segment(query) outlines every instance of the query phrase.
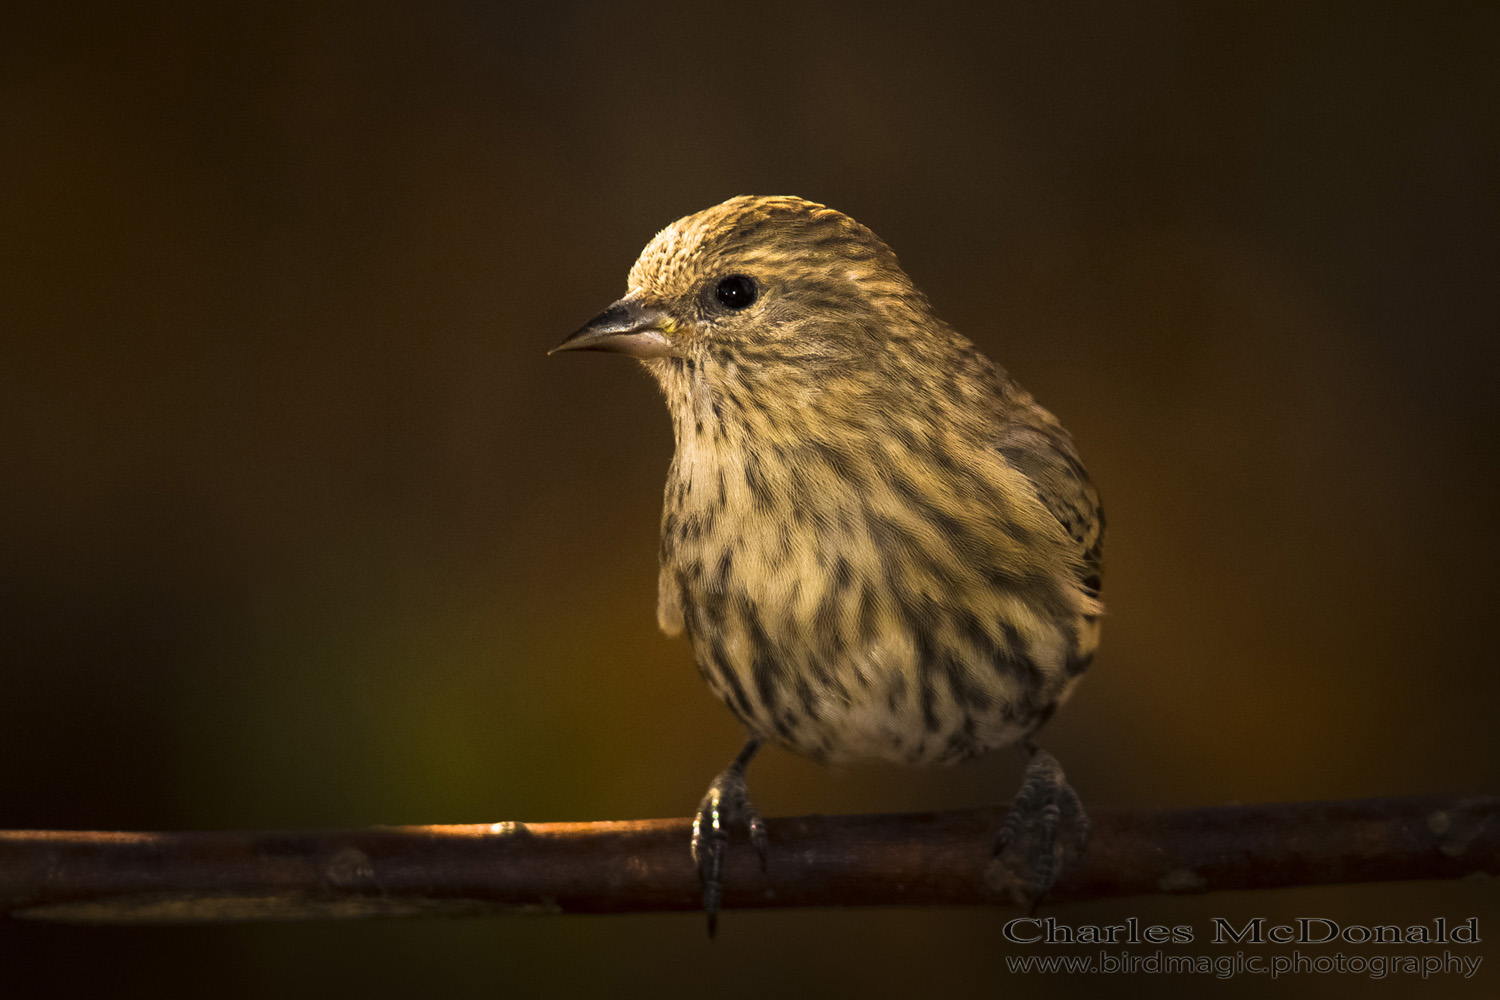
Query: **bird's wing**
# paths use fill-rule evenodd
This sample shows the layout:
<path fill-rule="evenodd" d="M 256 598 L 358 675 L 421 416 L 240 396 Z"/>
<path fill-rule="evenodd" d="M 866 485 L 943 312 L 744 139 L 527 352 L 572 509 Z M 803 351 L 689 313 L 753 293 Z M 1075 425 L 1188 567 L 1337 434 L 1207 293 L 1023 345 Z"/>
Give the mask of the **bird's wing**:
<path fill-rule="evenodd" d="M 658 625 L 668 637 L 676 637 L 684 630 L 684 619 L 683 610 L 679 596 L 679 584 L 666 565 L 662 565 L 659 576 L 658 601 Z"/>
<path fill-rule="evenodd" d="M 1078 458 L 1067 432 L 1054 424 L 1043 426 L 1012 423 L 1002 433 L 994 446 L 1011 466 L 1027 477 L 1043 505 L 1049 510 L 1076 545 L 1080 568 L 1079 579 L 1097 593 L 1102 559 L 1104 515 L 1098 492 Z"/>

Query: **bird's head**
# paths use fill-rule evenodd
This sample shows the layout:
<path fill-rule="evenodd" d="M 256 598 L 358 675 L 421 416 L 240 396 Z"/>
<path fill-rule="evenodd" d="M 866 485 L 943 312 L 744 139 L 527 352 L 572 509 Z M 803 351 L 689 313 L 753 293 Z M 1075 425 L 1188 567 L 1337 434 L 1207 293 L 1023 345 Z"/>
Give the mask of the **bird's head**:
<path fill-rule="evenodd" d="M 893 329 L 926 327 L 927 302 L 899 266 L 895 254 L 869 230 L 845 214 L 799 198 L 741 196 L 674 222 L 651 240 L 629 272 L 628 293 L 553 350 L 606 350 L 641 358 L 660 378 L 675 363 L 716 360 L 742 365 L 804 365 L 826 372 L 872 356 Z"/>

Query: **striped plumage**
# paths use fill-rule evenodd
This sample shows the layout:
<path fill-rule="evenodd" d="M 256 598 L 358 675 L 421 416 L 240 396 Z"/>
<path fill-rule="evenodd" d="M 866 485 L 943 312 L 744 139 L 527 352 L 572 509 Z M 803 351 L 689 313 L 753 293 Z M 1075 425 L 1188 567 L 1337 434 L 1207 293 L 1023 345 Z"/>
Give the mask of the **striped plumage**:
<path fill-rule="evenodd" d="M 658 621 L 670 635 L 686 631 L 705 679 L 753 734 L 823 760 L 881 759 L 920 764 L 956 760 L 1023 740 L 1049 717 L 1089 663 L 1098 641 L 1102 510 L 1067 432 L 999 367 L 935 315 L 883 241 L 846 215 L 798 198 L 739 197 L 678 221 L 651 240 L 630 272 L 628 294 L 563 346 L 620 350 L 639 356 L 665 393 L 676 437 L 662 520 Z"/>
<path fill-rule="evenodd" d="M 630 295 L 675 306 L 680 352 L 645 362 L 665 391 L 677 438 L 662 520 L 659 620 L 669 635 L 686 629 L 705 679 L 753 733 L 828 760 L 878 758 L 917 763 L 956 759 L 1015 742 L 1044 720 L 1087 664 L 1098 640 L 1097 573 L 1102 522 L 1098 502 L 1065 430 L 965 338 L 935 318 L 886 245 L 848 216 L 798 199 L 738 198 L 674 224 L 653 240 L 630 273 Z M 746 274 L 763 285 L 759 300 L 746 311 L 722 316 L 700 303 L 699 285 L 722 274 Z"/>

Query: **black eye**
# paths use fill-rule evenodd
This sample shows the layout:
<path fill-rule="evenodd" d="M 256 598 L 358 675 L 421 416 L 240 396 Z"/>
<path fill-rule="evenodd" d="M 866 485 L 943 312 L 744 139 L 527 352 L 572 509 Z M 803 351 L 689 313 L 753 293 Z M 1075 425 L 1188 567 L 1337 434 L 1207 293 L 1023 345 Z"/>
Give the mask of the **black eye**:
<path fill-rule="evenodd" d="M 744 275 L 730 275 L 720 280 L 715 289 L 715 297 L 720 304 L 731 310 L 742 310 L 753 304 L 758 295 L 758 289 L 753 279 Z"/>

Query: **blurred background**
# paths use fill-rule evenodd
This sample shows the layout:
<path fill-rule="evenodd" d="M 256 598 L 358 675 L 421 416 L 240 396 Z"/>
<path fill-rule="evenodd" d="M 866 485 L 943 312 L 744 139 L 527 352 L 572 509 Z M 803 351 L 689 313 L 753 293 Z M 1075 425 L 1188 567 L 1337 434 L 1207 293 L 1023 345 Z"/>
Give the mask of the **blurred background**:
<path fill-rule="evenodd" d="M 1086 684 L 1044 735 L 1091 807 L 1161 807 L 1497 788 L 1496 584 L 1500 334 L 1500 9 L 1493 4 L 1099 3 L 646 5 L 563 2 L 521 10 L 479 2 L 82 5 L 64 1 L 0 14 L 0 828 L 210 829 L 683 816 L 740 744 L 742 732 L 655 623 L 656 530 L 672 435 L 662 402 L 639 367 L 614 356 L 545 357 L 546 350 L 618 295 L 637 251 L 671 220 L 739 193 L 796 193 L 843 209 L 882 235 L 943 316 L 1004 364 L 1073 430 L 1109 510 L 1104 647 Z M 603 991 L 671 996 L 1061 995 L 1105 985 L 1113 995 L 1262 995 L 1264 979 L 1009 975 L 1000 910 L 729 913 L 712 947 L 697 915 L 126 929 L 0 925 L 0 994 L 229 997 Z M 1492 885 L 1464 882 L 1140 900 L 1053 909 L 1065 923 L 1192 923 L 1206 941 L 1209 916 L 1315 916 L 1382 925 L 1479 916 L 1487 964 L 1500 963 L 1500 905 Z M 1010 754 L 950 770 L 825 769 L 773 749 L 751 770 L 755 798 L 769 815 L 928 809 L 1008 800 L 1021 770 Z M 1291 995 L 1375 989 L 1368 978 L 1307 976 L 1274 984 Z M 1494 996 L 1500 970 L 1442 981 L 1444 996 Z M 1416 995 L 1424 983 L 1381 982 L 1380 995 Z"/>

